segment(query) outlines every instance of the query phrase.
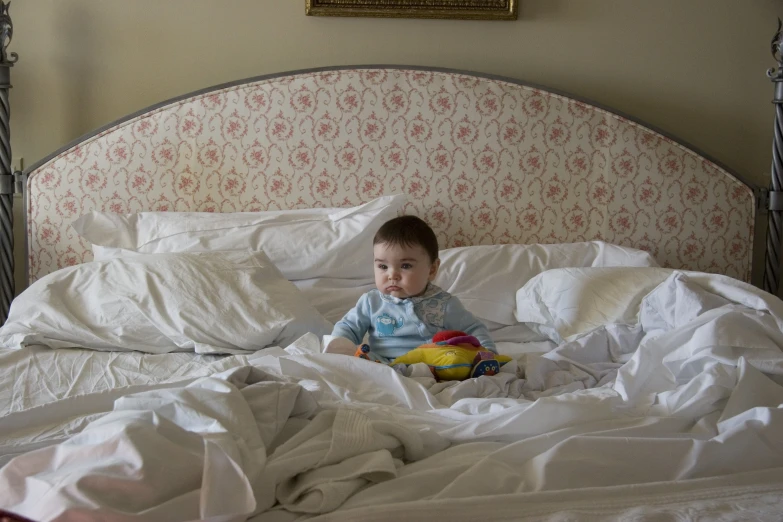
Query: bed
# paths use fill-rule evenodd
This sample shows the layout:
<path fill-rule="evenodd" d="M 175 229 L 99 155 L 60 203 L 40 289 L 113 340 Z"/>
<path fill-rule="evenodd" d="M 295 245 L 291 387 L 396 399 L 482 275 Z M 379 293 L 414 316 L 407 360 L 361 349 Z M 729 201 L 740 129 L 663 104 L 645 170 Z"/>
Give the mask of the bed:
<path fill-rule="evenodd" d="M 517 80 L 451 70 L 388 66 L 328 67 L 273 75 L 208 88 L 140 111 L 70 144 L 29 169 L 25 191 L 29 288 L 15 300 L 0 338 L 0 508 L 33 520 L 424 520 L 779 519 L 783 499 L 783 301 L 751 285 L 760 191 L 715 161 L 627 116 Z M 382 222 L 403 212 L 427 219 L 440 238 L 442 267 L 436 281 L 487 324 L 501 352 L 513 358 L 499 374 L 458 382 L 436 382 L 427 368 L 412 364 L 405 375 L 360 358 L 321 353 L 323 336 L 372 284 L 370 239 Z"/>

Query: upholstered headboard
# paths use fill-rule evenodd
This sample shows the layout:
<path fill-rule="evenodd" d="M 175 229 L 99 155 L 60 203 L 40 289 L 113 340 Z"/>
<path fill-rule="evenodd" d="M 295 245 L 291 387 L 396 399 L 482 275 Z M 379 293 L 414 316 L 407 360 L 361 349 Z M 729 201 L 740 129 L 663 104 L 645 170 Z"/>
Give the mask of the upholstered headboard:
<path fill-rule="evenodd" d="M 358 204 L 384 194 L 404 192 L 410 196 L 407 211 L 424 217 L 436 230 L 443 247 L 478 244 L 571 242 L 598 239 L 648 250 L 665 266 L 722 273 L 745 280 L 750 280 L 756 203 L 753 189 L 723 168 L 690 149 L 630 119 L 569 97 L 507 79 L 451 71 L 385 67 L 323 69 L 257 78 L 213 88 L 158 105 L 113 124 L 66 147 L 30 170 L 26 195 L 30 282 L 61 267 L 91 260 L 90 245 L 80 240 L 69 224 L 82 214 L 93 209 L 123 213 L 147 210 L 225 212 Z"/>

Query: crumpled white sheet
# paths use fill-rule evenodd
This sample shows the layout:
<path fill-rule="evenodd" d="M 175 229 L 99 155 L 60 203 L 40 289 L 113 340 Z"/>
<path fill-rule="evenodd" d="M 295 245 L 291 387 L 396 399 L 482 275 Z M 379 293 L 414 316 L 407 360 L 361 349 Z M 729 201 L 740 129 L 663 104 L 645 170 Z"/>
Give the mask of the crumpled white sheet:
<path fill-rule="evenodd" d="M 623 502 L 635 498 L 655 513 L 699 507 L 701 513 L 724 514 L 739 506 L 763 519 L 783 498 L 783 483 L 775 472 L 783 468 L 783 302 L 750 287 L 675 273 L 644 299 L 639 326 L 606 325 L 544 354 L 524 354 L 519 360 L 519 371 L 457 383 L 436 384 L 430 379 L 408 379 L 387 367 L 355 358 L 317 353 L 317 339 L 305 337 L 284 351 L 276 349 L 244 366 L 188 384 L 138 393 L 116 400 L 112 413 L 102 414 L 66 441 L 42 441 L 42 447 L 20 454 L 0 470 L 0 506 L 38 520 L 68 520 L 85 513 L 108 520 L 127 520 L 133 513 L 147 520 L 289 520 L 325 512 L 324 519 L 394 520 L 418 518 L 440 505 L 450 520 L 473 520 L 487 517 L 513 519 L 511 512 L 496 506 L 536 505 L 542 518 L 570 512 L 594 515 L 604 491 L 612 516 L 645 514 Z M 547 495 L 556 491 L 575 501 L 558 511 Z M 746 478 L 748 486 L 742 495 L 728 489 L 729 477 Z M 17 417 L 11 432 L 34 428 L 36 417 Z M 703 493 L 708 486 L 725 489 L 723 505 Z M 57 402 L 42 407 L 38 419 L 57 409 Z M 648 501 L 653 489 L 659 501 Z"/>
<path fill-rule="evenodd" d="M 225 364 L 236 358 L 238 365 L 247 364 L 248 357 L 254 355 L 221 356 L 196 354 L 191 352 L 179 352 L 164 354 L 144 354 L 136 352 L 105 352 L 81 349 L 51 349 L 38 344 L 20 349 L 0 349 L 0 411 L 4 414 L 22 411 L 68 397 L 134 386 L 140 386 L 172 380 L 193 379 L 210 375 L 228 368 Z"/>

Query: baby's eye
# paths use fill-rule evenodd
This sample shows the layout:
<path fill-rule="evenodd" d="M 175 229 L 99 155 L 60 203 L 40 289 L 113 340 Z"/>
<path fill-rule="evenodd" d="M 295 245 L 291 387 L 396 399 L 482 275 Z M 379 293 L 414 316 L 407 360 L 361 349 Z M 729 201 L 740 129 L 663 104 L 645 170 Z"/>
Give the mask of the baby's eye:
<path fill-rule="evenodd" d="M 382 270 L 386 270 L 387 269 L 387 265 L 383 264 L 379 264 L 378 267 L 378 268 Z"/>
<path fill-rule="evenodd" d="M 409 263 L 403 263 L 402 266 L 403 269 L 411 269 L 412 267 L 413 266 Z"/>

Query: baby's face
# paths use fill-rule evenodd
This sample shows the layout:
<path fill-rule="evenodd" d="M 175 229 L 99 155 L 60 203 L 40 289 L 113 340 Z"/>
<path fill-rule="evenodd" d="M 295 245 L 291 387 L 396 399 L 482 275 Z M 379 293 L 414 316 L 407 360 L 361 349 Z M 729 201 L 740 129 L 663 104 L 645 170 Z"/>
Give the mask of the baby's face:
<path fill-rule="evenodd" d="M 399 298 L 414 297 L 424 292 L 428 282 L 433 280 L 437 274 L 439 261 L 431 262 L 425 250 L 420 245 L 409 247 L 379 243 L 374 246 L 374 270 L 376 287 L 383 293 Z"/>

